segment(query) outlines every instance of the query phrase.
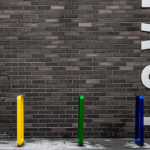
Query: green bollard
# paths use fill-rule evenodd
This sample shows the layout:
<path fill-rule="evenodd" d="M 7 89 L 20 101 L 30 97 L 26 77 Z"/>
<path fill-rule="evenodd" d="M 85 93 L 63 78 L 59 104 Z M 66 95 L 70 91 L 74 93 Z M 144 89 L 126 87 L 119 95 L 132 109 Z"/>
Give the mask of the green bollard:
<path fill-rule="evenodd" d="M 82 95 L 80 95 L 79 100 L 79 104 L 78 108 L 79 106 L 78 111 L 78 136 L 77 141 L 80 147 L 81 146 L 83 145 L 83 132 L 84 118 L 84 96 Z"/>

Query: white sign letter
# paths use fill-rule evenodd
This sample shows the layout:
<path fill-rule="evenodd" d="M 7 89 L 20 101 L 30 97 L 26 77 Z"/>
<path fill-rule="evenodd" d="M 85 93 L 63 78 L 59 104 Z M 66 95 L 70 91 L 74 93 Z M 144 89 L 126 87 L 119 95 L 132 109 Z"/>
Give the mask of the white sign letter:
<path fill-rule="evenodd" d="M 150 7 L 150 0 L 142 0 L 142 7 L 145 8 Z"/>
<path fill-rule="evenodd" d="M 142 72 L 141 76 L 142 82 L 145 87 L 150 88 L 150 65 L 149 65 L 145 67 Z"/>
<path fill-rule="evenodd" d="M 150 32 L 150 24 L 142 23 L 141 24 L 141 31 Z"/>
<path fill-rule="evenodd" d="M 146 41 L 142 41 L 141 44 L 141 50 L 143 50 L 150 49 L 150 40 Z"/>

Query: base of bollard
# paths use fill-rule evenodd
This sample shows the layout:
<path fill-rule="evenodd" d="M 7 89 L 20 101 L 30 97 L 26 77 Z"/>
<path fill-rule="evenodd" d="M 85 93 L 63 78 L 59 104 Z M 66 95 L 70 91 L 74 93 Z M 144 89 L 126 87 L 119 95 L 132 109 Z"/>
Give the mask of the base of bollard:
<path fill-rule="evenodd" d="M 79 146 L 83 146 L 83 141 L 82 143 L 78 137 L 77 140 Z"/>
<path fill-rule="evenodd" d="M 135 139 L 135 143 L 139 146 L 143 146 L 144 145 L 144 141 L 140 141 L 139 139 Z"/>

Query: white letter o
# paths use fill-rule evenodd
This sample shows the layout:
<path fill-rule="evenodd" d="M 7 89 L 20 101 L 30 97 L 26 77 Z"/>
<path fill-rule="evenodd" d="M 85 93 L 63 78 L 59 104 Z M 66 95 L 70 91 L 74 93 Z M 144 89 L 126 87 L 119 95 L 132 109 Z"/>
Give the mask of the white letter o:
<path fill-rule="evenodd" d="M 149 65 L 145 67 L 142 72 L 141 77 L 142 82 L 145 87 L 150 88 L 150 65 Z"/>

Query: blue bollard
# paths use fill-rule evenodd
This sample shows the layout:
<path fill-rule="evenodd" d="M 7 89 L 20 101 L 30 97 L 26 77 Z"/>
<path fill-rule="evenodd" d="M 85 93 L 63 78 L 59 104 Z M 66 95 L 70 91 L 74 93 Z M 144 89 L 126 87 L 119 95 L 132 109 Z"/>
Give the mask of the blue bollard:
<path fill-rule="evenodd" d="M 144 144 L 144 96 L 140 95 L 136 96 L 136 107 L 135 116 L 136 114 L 135 123 L 135 143 L 140 146 L 143 146 Z"/>

